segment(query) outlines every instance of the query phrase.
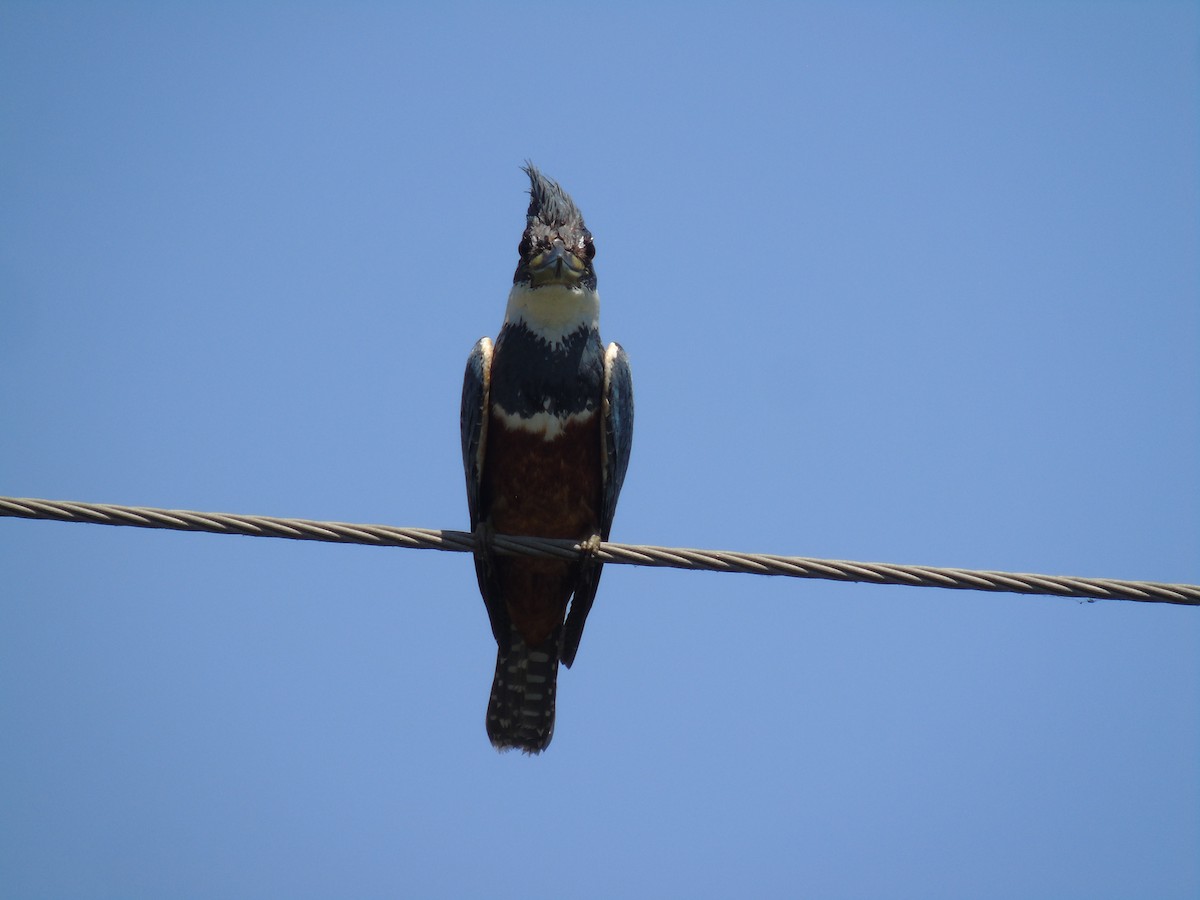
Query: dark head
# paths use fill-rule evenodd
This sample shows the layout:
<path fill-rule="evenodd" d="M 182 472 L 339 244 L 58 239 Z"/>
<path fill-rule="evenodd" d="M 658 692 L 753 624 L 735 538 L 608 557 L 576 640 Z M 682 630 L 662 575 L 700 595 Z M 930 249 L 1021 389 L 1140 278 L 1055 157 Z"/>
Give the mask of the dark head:
<path fill-rule="evenodd" d="M 523 169 L 530 179 L 530 202 L 527 214 L 527 224 L 519 248 L 520 259 L 514 277 L 514 284 L 525 283 L 534 288 L 552 284 L 596 290 L 596 277 L 592 263 L 595 252 L 592 237 L 584 223 L 582 215 L 568 194 L 554 181 L 546 177 L 531 163 L 527 162 Z"/>

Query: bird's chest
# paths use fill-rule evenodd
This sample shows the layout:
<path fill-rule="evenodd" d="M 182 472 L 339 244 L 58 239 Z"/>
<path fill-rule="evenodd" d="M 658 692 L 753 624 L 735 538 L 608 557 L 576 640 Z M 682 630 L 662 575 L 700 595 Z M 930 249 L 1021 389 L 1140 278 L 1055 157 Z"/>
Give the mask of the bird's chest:
<path fill-rule="evenodd" d="M 540 427 L 523 427 L 494 410 L 484 467 L 484 505 L 495 529 L 499 533 L 582 539 L 599 531 L 602 485 L 600 413 L 594 409 L 562 417 L 545 417 Z"/>
<path fill-rule="evenodd" d="M 483 509 L 497 532 L 581 539 L 599 531 L 602 490 L 601 426 L 602 420 L 603 358 L 598 334 L 592 329 L 581 329 L 553 343 L 540 339 L 523 325 L 506 325 L 498 339 L 492 366 L 488 434 L 482 478 Z"/>

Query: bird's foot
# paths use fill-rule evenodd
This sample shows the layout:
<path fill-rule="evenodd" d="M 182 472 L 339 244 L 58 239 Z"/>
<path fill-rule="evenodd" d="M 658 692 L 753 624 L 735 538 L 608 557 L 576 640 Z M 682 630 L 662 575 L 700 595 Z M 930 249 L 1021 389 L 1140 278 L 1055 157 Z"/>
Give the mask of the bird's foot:
<path fill-rule="evenodd" d="M 493 527 L 490 522 L 485 520 L 478 523 L 476 527 L 472 533 L 475 540 L 475 552 L 479 554 L 490 554 L 492 550 L 492 544 L 495 532 Z"/>

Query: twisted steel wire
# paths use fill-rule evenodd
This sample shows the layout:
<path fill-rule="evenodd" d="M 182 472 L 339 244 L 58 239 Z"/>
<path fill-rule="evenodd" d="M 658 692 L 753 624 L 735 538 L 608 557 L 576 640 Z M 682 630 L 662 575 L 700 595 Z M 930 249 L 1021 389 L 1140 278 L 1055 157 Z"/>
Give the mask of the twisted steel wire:
<path fill-rule="evenodd" d="M 609 563 L 858 582 L 1094 599 L 1126 600 L 1200 606 L 1200 586 L 1196 585 L 1081 577 L 1072 577 L 824 559 L 778 555 L 610 543 L 602 543 L 594 556 L 600 561 Z M 326 521 L 23 498 L 0 497 L 0 516 L 224 534 L 464 552 L 472 552 L 482 538 L 468 532 Z M 492 535 L 492 545 L 499 552 L 572 559 L 587 551 L 571 540 Z"/>

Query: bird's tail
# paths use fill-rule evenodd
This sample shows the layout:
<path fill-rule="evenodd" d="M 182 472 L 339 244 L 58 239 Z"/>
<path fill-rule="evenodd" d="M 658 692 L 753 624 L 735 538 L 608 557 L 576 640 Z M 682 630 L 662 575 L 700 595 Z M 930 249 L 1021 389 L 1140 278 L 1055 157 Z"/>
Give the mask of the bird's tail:
<path fill-rule="evenodd" d="M 507 646 L 501 644 L 498 651 L 496 669 L 486 717 L 487 732 L 492 744 L 499 750 L 516 748 L 528 753 L 539 753 L 548 746 L 552 738 L 555 713 L 555 695 L 559 658 L 560 629 L 538 647 L 529 648 L 518 630 L 510 626 L 510 638 Z"/>

